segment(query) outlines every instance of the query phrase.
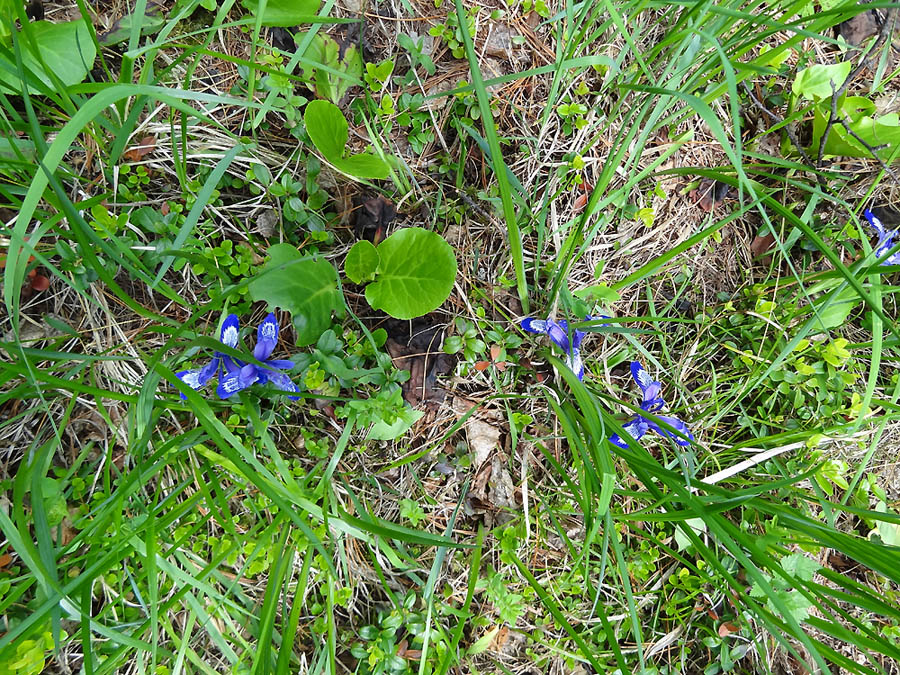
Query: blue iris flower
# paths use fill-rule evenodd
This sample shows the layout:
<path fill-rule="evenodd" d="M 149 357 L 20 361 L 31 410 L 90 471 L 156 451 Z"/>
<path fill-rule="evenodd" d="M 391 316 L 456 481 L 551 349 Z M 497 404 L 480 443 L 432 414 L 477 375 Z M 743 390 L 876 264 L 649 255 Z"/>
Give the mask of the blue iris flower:
<path fill-rule="evenodd" d="M 581 343 L 588 332 L 575 329 L 571 331 L 571 342 L 568 323 L 565 319 L 557 321 L 550 319 L 544 320 L 529 318 L 522 319 L 520 323 L 521 328 L 528 332 L 546 334 L 551 340 L 556 345 L 566 354 L 566 364 L 576 375 L 580 381 L 584 379 L 584 367 L 580 351 Z M 587 315 L 584 321 L 591 321 L 595 318 Z M 601 314 L 598 318 L 610 318 Z"/>
<path fill-rule="evenodd" d="M 184 370 L 179 372 L 175 375 L 193 389 L 198 390 L 205 386 L 212 377 L 218 374 L 220 381 L 224 371 L 230 372 L 240 369 L 236 360 L 216 350 L 212 359 L 207 365 L 200 369 Z M 220 342 L 230 348 L 236 348 L 238 343 L 239 326 L 238 317 L 234 314 L 230 314 L 225 318 L 220 331 Z M 182 400 L 187 400 L 183 392 L 180 396 Z"/>
<path fill-rule="evenodd" d="M 568 324 L 566 320 L 555 321 L 551 319 L 543 320 L 530 318 L 526 318 L 521 321 L 521 328 L 528 332 L 546 334 L 551 340 L 556 345 L 566 354 L 566 364 L 576 375 L 580 381 L 584 378 L 584 367 L 580 352 L 580 346 L 586 334 L 584 331 L 576 330 L 572 331 L 572 338 L 570 343 Z"/>
<path fill-rule="evenodd" d="M 889 232 L 886 231 L 884 226 L 881 222 L 870 210 L 866 209 L 863 214 L 871 226 L 876 232 L 879 237 L 878 245 L 875 252 L 877 258 L 881 257 L 894 246 L 894 238 L 897 233 L 896 229 Z M 900 264 L 900 250 L 886 258 L 883 262 L 890 265 L 896 265 Z"/>
<path fill-rule="evenodd" d="M 257 382 L 264 384 L 270 381 L 280 390 L 294 392 L 300 391 L 286 374 L 278 371 L 294 367 L 291 360 L 268 359 L 277 344 L 279 329 L 274 314 L 270 313 L 258 327 L 256 346 L 252 356 L 265 365 L 259 366 L 236 359 L 216 350 L 209 364 L 199 369 L 185 370 L 175 373 L 177 377 L 194 390 L 200 390 L 213 376 L 218 375 L 217 393 L 222 399 L 227 398 Z M 220 342 L 226 346 L 234 349 L 238 347 L 239 327 L 238 316 L 230 313 L 223 323 L 220 333 Z M 288 396 L 293 400 L 297 400 L 300 396 Z M 185 395 L 181 394 L 182 401 L 186 399 Z"/>
<path fill-rule="evenodd" d="M 282 370 L 293 368 L 294 363 L 288 360 L 269 359 L 277 343 L 279 327 L 274 314 L 270 313 L 259 325 L 257 331 L 257 341 L 253 354 L 255 359 L 262 362 L 262 366 L 236 361 L 236 367 L 228 370 L 227 374 L 219 378 L 217 393 L 222 399 L 227 398 L 255 383 L 265 384 L 269 382 L 282 391 L 299 392 L 298 388 Z M 288 395 L 291 400 L 297 400 L 299 396 Z"/>
<path fill-rule="evenodd" d="M 680 446 L 688 446 L 694 441 L 694 437 L 684 422 L 673 416 L 664 416 L 655 414 L 664 407 L 665 403 L 661 396 L 661 383 L 653 380 L 647 372 L 639 362 L 633 361 L 631 365 L 632 376 L 642 391 L 642 401 L 640 405 L 641 410 L 654 415 L 653 419 L 639 415 L 634 416 L 622 427 L 635 442 L 651 430 L 664 436 L 672 439 Z M 621 448 L 628 449 L 628 444 L 617 433 L 608 438 L 612 443 Z M 683 438 L 660 426 L 655 420 L 660 420 L 684 436 Z"/>

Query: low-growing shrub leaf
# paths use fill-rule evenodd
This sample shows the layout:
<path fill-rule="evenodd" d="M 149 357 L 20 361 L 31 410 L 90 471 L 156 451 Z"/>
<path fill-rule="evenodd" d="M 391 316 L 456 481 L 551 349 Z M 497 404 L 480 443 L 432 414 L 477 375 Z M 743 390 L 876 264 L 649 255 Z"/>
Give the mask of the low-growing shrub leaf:
<path fill-rule="evenodd" d="M 302 346 L 314 343 L 331 324 L 332 313 L 343 315 L 343 298 L 338 287 L 337 271 L 327 260 L 306 258 L 291 244 L 277 244 L 268 249 L 270 260 L 259 274 L 249 285 L 250 297 L 256 301 L 266 301 L 271 309 L 279 307 L 290 312 L 297 335 L 297 344 Z"/>
<path fill-rule="evenodd" d="M 409 319 L 423 315 L 439 307 L 450 294 L 457 273 L 457 262 L 452 248 L 440 235 L 421 228 L 407 228 L 394 233 L 377 247 L 380 263 L 376 280 L 366 287 L 366 299 L 373 308 L 381 309 L 397 319 Z"/>

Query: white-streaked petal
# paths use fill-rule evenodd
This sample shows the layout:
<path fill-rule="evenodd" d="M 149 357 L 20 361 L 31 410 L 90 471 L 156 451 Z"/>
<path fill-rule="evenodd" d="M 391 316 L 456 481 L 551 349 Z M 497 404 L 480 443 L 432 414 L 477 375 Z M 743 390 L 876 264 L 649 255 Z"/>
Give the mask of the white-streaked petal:
<path fill-rule="evenodd" d="M 631 365 L 631 370 L 633 378 L 642 390 L 644 391 L 654 383 L 654 381 L 644 368 L 641 363 L 632 360 Z"/>
<path fill-rule="evenodd" d="M 881 239 L 883 239 L 888 236 L 882 223 L 869 209 L 865 209 L 863 213 L 865 217 Z"/>
<path fill-rule="evenodd" d="M 579 380 L 583 380 L 584 376 L 584 367 L 582 358 L 580 352 L 580 350 L 574 349 L 571 354 L 567 355 L 566 362 L 569 368 L 575 373 Z"/>
<path fill-rule="evenodd" d="M 220 336 L 220 341 L 227 346 L 233 348 L 237 347 L 239 334 L 239 324 L 238 317 L 234 314 L 230 314 L 225 320 L 222 325 Z"/>
<path fill-rule="evenodd" d="M 527 317 L 521 320 L 520 325 L 523 330 L 533 333 L 547 333 L 547 321 Z"/>
<path fill-rule="evenodd" d="M 187 370 L 176 373 L 176 376 L 191 388 L 197 390 L 205 383 L 201 381 L 201 376 L 202 370 L 198 369 L 193 370 Z"/>

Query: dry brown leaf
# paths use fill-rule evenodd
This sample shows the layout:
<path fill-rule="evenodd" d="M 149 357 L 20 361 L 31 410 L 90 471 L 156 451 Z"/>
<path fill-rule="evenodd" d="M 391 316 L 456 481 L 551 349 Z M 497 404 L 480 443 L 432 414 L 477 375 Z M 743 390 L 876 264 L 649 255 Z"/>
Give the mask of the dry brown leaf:
<path fill-rule="evenodd" d="M 485 464 L 500 445 L 501 432 L 499 428 L 487 422 L 471 417 L 465 424 L 469 448 L 472 456 L 472 465 L 477 468 Z"/>
<path fill-rule="evenodd" d="M 718 629 L 718 635 L 721 637 L 725 637 L 740 630 L 738 626 L 731 622 L 726 621 L 721 624 Z"/>
<path fill-rule="evenodd" d="M 753 257 L 758 257 L 770 251 L 775 241 L 775 237 L 770 232 L 762 236 L 758 236 L 754 238 L 750 245 L 750 252 Z"/>
<path fill-rule="evenodd" d="M 137 145 L 123 153 L 123 158 L 129 161 L 134 162 L 139 161 L 156 148 L 157 136 L 149 135 L 142 138 Z"/>

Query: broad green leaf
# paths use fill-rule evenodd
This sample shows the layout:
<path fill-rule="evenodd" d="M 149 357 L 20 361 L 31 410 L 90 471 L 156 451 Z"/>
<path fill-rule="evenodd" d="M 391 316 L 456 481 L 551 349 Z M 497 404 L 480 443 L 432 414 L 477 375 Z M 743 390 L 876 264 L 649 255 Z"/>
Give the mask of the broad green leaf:
<path fill-rule="evenodd" d="M 0 39 L 6 38 L 10 34 L 8 26 L 14 21 L 15 13 L 13 6 L 14 0 L 0 0 Z"/>
<path fill-rule="evenodd" d="M 888 546 L 895 546 L 900 547 L 900 526 L 896 523 L 877 520 L 874 527 L 869 534 L 870 541 L 876 536 L 880 539 L 882 543 Z M 879 501 L 875 509 L 876 512 L 885 513 L 890 513 L 885 502 Z"/>
<path fill-rule="evenodd" d="M 63 23 L 53 23 L 46 21 L 32 22 L 30 27 L 35 44 L 29 44 L 30 40 L 24 30 L 20 35 L 24 67 L 34 73 L 41 82 L 52 88 L 53 84 L 43 67 L 34 55 L 35 51 L 39 53 L 48 70 L 52 72 L 66 86 L 72 85 L 82 82 L 93 65 L 97 50 L 84 21 L 79 20 Z M 21 90 L 21 83 L 17 76 L 0 66 L 0 84 L 15 91 Z"/>
<path fill-rule="evenodd" d="M 825 153 L 829 155 L 856 157 L 868 157 L 872 154 L 857 137 L 876 150 L 877 154 L 886 160 L 891 158 L 900 142 L 900 116 L 895 112 L 876 117 L 876 107 L 873 102 L 863 97 L 852 96 L 842 99 L 839 104 L 839 113 L 842 119 L 847 120 L 851 130 L 846 129 L 842 124 L 833 125 L 825 144 Z M 830 106 L 827 100 L 816 106 L 814 114 L 812 147 L 817 149 L 830 116 Z"/>
<path fill-rule="evenodd" d="M 315 100 L 308 103 L 304 115 L 305 124 L 311 140 L 327 161 L 340 171 L 356 178 L 383 179 L 389 175 L 389 168 L 386 162 L 374 155 L 361 154 L 344 157 L 344 151 L 348 136 L 348 123 L 338 107 L 329 101 Z"/>
<path fill-rule="evenodd" d="M 358 284 L 374 280 L 378 267 L 380 258 L 377 250 L 373 244 L 367 240 L 359 240 L 348 253 L 344 263 L 344 270 L 346 275 L 353 283 Z"/>
<path fill-rule="evenodd" d="M 675 529 L 674 536 L 679 551 L 685 551 L 692 547 L 693 543 L 689 536 L 685 532 L 685 526 L 690 527 L 694 534 L 702 537 L 706 532 L 706 526 L 702 518 L 690 518 L 685 520 L 683 524 L 678 524 Z"/>
<path fill-rule="evenodd" d="M 817 101 L 832 97 L 835 90 L 840 88 L 848 76 L 852 67 L 850 61 L 828 65 L 813 65 L 799 72 L 794 81 L 792 87 L 793 94 Z"/>
<path fill-rule="evenodd" d="M 366 438 L 372 440 L 389 441 L 400 437 L 419 419 L 424 415 L 424 411 L 413 409 L 406 406 L 391 425 L 384 421 L 375 422 L 367 434 Z"/>
<path fill-rule="evenodd" d="M 578 298 L 587 301 L 594 301 L 612 303 L 616 302 L 620 300 L 620 295 L 614 290 L 608 287 L 607 283 L 601 283 L 574 291 L 573 295 Z"/>
<path fill-rule="evenodd" d="M 307 22 L 318 13 L 320 0 L 268 0 L 263 11 L 262 25 L 288 27 Z M 256 16 L 262 0 L 242 0 L 242 5 Z"/>
<path fill-rule="evenodd" d="M 488 649 L 500 629 L 500 626 L 494 626 L 469 647 L 466 652 L 466 656 L 474 656 L 480 654 Z"/>
<path fill-rule="evenodd" d="M 381 309 L 397 319 L 409 319 L 423 315 L 439 307 L 450 294 L 457 273 L 457 262 L 452 248 L 440 235 L 421 228 L 407 228 L 394 233 L 377 247 L 380 263 L 376 280 L 366 288 L 366 299 L 373 308 Z"/>
<path fill-rule="evenodd" d="M 337 273 L 332 264 L 325 260 L 305 258 L 296 248 L 289 244 L 278 244 L 268 248 L 270 259 L 265 267 L 249 285 L 250 296 L 256 301 L 266 301 L 270 309 L 280 307 L 290 312 L 297 335 L 297 344 L 302 346 L 314 343 L 331 324 L 332 313 L 343 315 L 343 298 L 339 290 Z"/>
<path fill-rule="evenodd" d="M 813 607 L 813 603 L 805 596 L 798 591 L 794 590 L 779 593 L 784 604 L 793 617 L 798 623 L 806 621 L 809 616 L 809 610 Z M 767 605 L 769 609 L 780 614 L 770 599 Z"/>
<path fill-rule="evenodd" d="M 817 316 L 819 320 L 816 329 L 819 331 L 824 332 L 844 325 L 851 312 L 863 302 L 853 289 L 848 287 L 836 295 L 827 306 L 818 309 Z"/>
<path fill-rule="evenodd" d="M 26 161 L 34 161 L 36 157 L 36 150 L 34 144 L 31 140 L 22 138 L 0 138 L 0 159 L 5 160 L 17 161 L 22 157 Z"/>

